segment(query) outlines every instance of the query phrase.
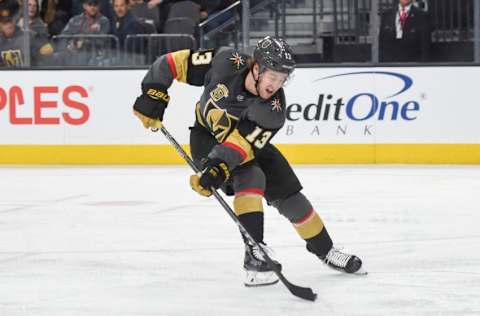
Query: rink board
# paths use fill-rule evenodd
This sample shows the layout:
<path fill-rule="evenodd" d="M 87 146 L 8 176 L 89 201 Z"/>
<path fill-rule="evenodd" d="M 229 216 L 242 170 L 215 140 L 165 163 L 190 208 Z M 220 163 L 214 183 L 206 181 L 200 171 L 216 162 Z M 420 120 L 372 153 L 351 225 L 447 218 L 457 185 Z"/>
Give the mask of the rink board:
<path fill-rule="evenodd" d="M 286 124 L 273 140 L 292 163 L 455 163 L 480 164 L 480 111 L 476 97 L 480 67 L 384 67 L 380 68 L 300 68 L 284 89 L 287 97 Z M 55 71 L 0 71 L 0 164 L 177 164 L 183 162 L 160 133 L 153 133 L 144 129 L 132 114 L 132 104 L 140 92 L 140 83 L 146 70 L 73 70 Z M 175 83 L 169 90 L 172 99 L 165 116 L 165 125 L 181 144 L 188 144 L 188 126 L 192 125 L 194 104 L 201 94 L 201 88 Z"/>

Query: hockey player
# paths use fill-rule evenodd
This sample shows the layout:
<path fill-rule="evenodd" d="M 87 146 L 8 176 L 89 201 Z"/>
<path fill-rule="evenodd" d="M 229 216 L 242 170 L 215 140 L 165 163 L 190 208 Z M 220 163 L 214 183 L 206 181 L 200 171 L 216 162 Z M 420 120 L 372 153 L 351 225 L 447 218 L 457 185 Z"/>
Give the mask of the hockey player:
<path fill-rule="evenodd" d="M 321 219 L 307 198 L 301 193 L 302 187 L 292 168 L 282 154 L 270 141 L 285 123 L 286 102 L 282 87 L 296 67 L 290 48 L 282 39 L 267 37 L 259 41 L 254 51 L 253 58 L 231 49 L 215 51 L 211 50 L 201 51 L 181 50 L 161 56 L 155 61 L 142 81 L 142 94 L 135 100 L 134 113 L 147 129 L 154 127 L 156 119 L 161 121 L 170 98 L 167 92 L 173 80 L 204 87 L 203 93 L 195 108 L 196 119 L 190 133 L 190 147 L 193 160 L 202 172 L 189 178 L 191 187 L 201 195 L 208 196 L 212 194 L 210 188 L 222 188 L 227 194 L 234 195 L 234 210 L 240 221 L 256 241 L 270 254 L 272 250 L 264 244 L 264 230 L 263 197 L 290 221 L 302 239 L 306 240 L 306 248 L 330 267 L 346 273 L 358 273 L 363 263 L 357 256 L 342 252 L 334 247 L 330 236 Z M 246 286 L 266 285 L 276 283 L 278 279 L 257 248 L 247 242 L 244 237 L 245 247 L 244 267 L 247 272 Z"/>

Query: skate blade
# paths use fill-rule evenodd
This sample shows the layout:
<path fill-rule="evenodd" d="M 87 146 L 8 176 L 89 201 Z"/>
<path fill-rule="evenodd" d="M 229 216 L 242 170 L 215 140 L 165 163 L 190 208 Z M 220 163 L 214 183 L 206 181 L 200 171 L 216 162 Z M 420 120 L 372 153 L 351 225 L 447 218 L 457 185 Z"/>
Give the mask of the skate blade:
<path fill-rule="evenodd" d="M 266 286 L 273 285 L 279 282 L 279 279 L 276 280 L 269 283 L 252 284 L 245 283 L 243 284 L 247 287 L 261 287 Z"/>
<path fill-rule="evenodd" d="M 254 287 L 271 285 L 276 283 L 280 280 L 278 278 L 273 271 L 263 272 L 254 271 L 250 271 L 246 270 L 246 276 L 245 280 L 244 285 L 248 287 Z"/>
<path fill-rule="evenodd" d="M 348 275 L 352 275 L 363 276 L 368 275 L 368 272 L 361 267 L 360 269 L 355 272 L 351 273 L 349 273 L 340 268 L 338 268 L 327 265 L 327 267 L 331 269 L 332 270 L 340 272 L 343 274 Z"/>
<path fill-rule="evenodd" d="M 353 275 L 364 276 L 368 275 L 368 271 L 364 270 L 362 266 L 359 270 L 353 273 L 350 273 Z"/>

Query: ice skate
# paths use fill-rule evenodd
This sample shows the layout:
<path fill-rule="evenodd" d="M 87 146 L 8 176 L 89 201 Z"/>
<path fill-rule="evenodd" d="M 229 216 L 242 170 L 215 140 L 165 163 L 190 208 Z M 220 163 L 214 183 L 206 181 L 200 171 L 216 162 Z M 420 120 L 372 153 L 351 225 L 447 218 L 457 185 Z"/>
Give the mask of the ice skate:
<path fill-rule="evenodd" d="M 346 273 L 350 274 L 361 275 L 365 275 L 369 273 L 363 269 L 362 264 L 362 260 L 358 257 L 354 255 L 345 253 L 339 250 L 338 248 L 332 247 L 329 251 L 325 256 L 321 256 L 316 254 L 327 266 L 335 270 Z M 310 252 L 314 253 L 307 244 L 307 248 Z"/>
<path fill-rule="evenodd" d="M 268 263 L 264 259 L 263 255 L 259 249 L 259 247 L 246 244 L 245 247 L 244 268 L 246 272 L 245 286 L 249 287 L 262 286 L 274 284 L 278 282 L 279 280 L 277 276 Z M 273 259 L 274 254 L 271 248 L 260 242 L 261 247 L 265 250 L 269 257 Z M 274 262 L 281 270 L 281 265 L 275 261 Z"/>
<path fill-rule="evenodd" d="M 332 247 L 325 257 L 320 259 L 324 262 L 332 269 L 350 274 L 362 275 L 366 275 L 368 273 L 362 269 L 362 262 L 360 258 L 354 255 L 345 253 L 334 247 Z"/>

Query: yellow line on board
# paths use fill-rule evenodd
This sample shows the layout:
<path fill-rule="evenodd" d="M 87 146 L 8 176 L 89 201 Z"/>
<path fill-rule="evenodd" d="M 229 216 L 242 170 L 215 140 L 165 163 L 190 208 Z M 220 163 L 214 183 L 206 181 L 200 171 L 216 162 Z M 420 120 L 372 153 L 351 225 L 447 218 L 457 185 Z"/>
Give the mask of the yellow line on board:
<path fill-rule="evenodd" d="M 480 164 L 480 144 L 287 144 L 289 145 L 277 145 L 291 163 L 302 164 L 369 164 L 373 163 L 384 164 Z"/>
<path fill-rule="evenodd" d="M 342 144 L 282 144 L 277 146 L 292 164 L 366 164 L 375 163 L 386 164 L 391 163 L 414 164 L 480 164 L 480 144 Z M 180 164 L 184 163 L 182 159 L 170 145 L 0 145 L 0 164 L 9 165 L 48 165 L 69 164 L 73 165 L 90 164 L 106 165 L 123 164 L 132 164 L 136 165 L 149 164 Z M 189 147 L 185 144 L 184 149 L 189 153 Z"/>
<path fill-rule="evenodd" d="M 105 164 L 179 164 L 183 162 L 182 159 L 171 145 L 0 145 L 0 164 Z M 188 151 L 188 146 L 183 146 Z"/>

